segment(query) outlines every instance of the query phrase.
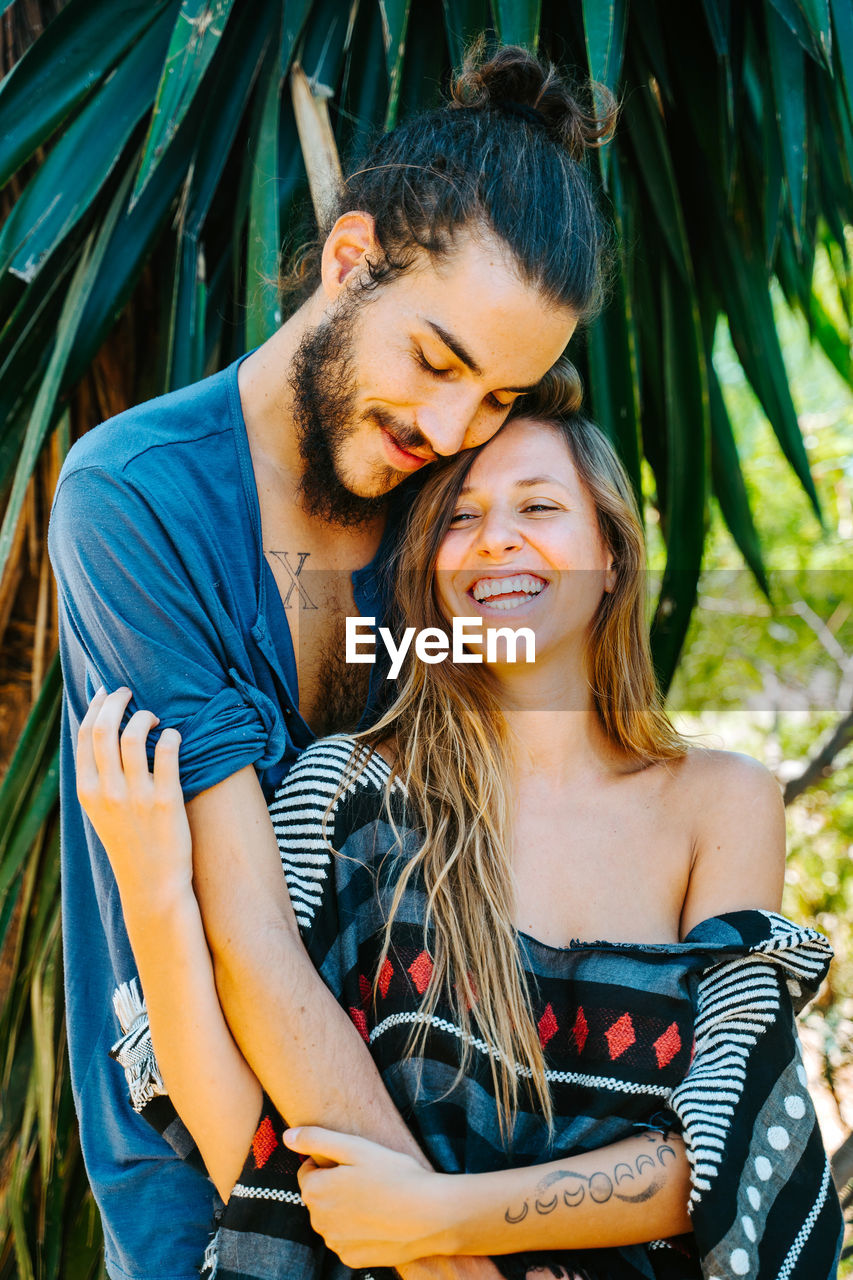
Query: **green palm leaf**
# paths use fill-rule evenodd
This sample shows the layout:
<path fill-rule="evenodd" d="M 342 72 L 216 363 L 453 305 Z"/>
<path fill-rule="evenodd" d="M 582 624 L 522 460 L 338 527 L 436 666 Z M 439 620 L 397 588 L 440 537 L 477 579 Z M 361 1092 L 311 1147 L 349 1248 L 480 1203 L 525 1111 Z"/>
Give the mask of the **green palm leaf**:
<path fill-rule="evenodd" d="M 0 234 L 0 276 L 9 271 L 26 282 L 32 281 L 55 248 L 67 237 L 90 206 L 117 163 L 133 129 L 151 105 L 157 73 L 162 57 L 165 31 L 161 23 L 154 23 L 127 56 L 123 74 L 114 75 L 83 109 L 59 141 L 15 205 Z"/>
<path fill-rule="evenodd" d="M 0 84 L 0 187 L 33 153 L 37 147 L 44 144 L 59 125 L 83 102 L 88 94 L 140 39 L 145 31 L 174 0 L 71 0 Z"/>
<path fill-rule="evenodd" d="M 146 140 L 133 197 L 134 202 L 138 198 L 186 116 L 213 56 L 222 38 L 234 0 L 182 0 L 169 43 L 154 106 L 150 128 Z"/>
<path fill-rule="evenodd" d="M 521 45 L 531 49 L 536 49 L 538 45 L 541 19 L 541 0 L 497 0 L 493 6 L 495 23 L 499 38 L 504 43 Z"/>

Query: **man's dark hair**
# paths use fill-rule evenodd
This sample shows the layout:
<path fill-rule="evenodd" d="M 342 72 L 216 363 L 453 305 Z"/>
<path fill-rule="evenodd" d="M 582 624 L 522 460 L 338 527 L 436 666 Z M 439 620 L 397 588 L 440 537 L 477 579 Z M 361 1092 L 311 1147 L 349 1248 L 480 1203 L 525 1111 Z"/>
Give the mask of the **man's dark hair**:
<path fill-rule="evenodd" d="M 601 302 L 602 258 L 608 236 L 581 161 L 588 147 L 600 145 L 611 134 L 615 117 L 614 101 L 601 89 L 596 95 L 599 111 L 583 109 L 553 64 L 542 62 L 520 47 L 504 46 L 486 60 L 482 40 L 470 51 L 452 85 L 448 105 L 417 116 L 377 139 L 360 165 L 345 180 L 318 240 L 306 249 L 284 289 L 303 300 L 319 284 L 319 263 L 324 241 L 338 217 L 352 209 L 372 215 L 382 255 L 369 263 L 364 288 L 374 287 L 407 269 L 421 249 L 441 257 L 452 251 L 455 234 L 464 229 L 491 232 L 509 248 L 524 280 L 538 287 L 548 301 L 571 308 L 581 319 L 592 315 Z"/>

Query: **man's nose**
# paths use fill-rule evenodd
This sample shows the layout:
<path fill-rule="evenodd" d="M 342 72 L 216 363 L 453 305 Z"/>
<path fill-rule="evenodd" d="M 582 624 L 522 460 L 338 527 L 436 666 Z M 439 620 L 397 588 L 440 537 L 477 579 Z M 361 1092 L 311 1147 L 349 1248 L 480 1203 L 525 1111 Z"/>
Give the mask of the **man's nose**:
<path fill-rule="evenodd" d="M 421 407 L 417 415 L 417 426 L 435 453 L 441 456 L 453 455 L 466 446 L 466 438 L 480 413 L 481 405 L 479 394 L 455 394 Z"/>

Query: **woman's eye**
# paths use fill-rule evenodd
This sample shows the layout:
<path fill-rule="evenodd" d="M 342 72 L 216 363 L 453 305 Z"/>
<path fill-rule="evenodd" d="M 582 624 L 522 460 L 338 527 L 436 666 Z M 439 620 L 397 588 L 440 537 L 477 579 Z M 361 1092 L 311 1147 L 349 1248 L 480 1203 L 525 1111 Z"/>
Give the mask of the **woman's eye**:
<path fill-rule="evenodd" d="M 466 522 L 477 517 L 475 512 L 457 512 L 451 517 L 450 524 L 452 525 L 457 523 Z"/>
<path fill-rule="evenodd" d="M 527 512 L 556 511 L 560 509 L 558 507 L 544 503 L 530 503 L 525 506 L 523 510 Z"/>

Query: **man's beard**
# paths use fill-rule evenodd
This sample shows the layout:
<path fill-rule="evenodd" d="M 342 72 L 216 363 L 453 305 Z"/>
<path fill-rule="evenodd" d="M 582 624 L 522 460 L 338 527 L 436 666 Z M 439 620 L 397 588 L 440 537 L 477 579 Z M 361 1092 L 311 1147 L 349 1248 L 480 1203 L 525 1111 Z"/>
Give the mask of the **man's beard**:
<path fill-rule="evenodd" d="M 355 527 L 369 523 L 386 509 L 386 494 L 402 480 L 405 474 L 387 465 L 377 465 L 370 484 L 378 496 L 363 497 L 349 490 L 339 476 L 340 458 L 345 441 L 359 425 L 357 414 L 357 381 L 354 368 L 357 303 L 347 302 L 335 315 L 304 335 L 292 362 L 289 379 L 294 398 L 294 416 L 303 468 L 299 489 L 302 506 L 308 514 L 339 526 Z M 401 428 L 387 415 L 378 409 L 364 416 L 392 430 L 397 438 L 417 436 L 419 444 L 423 438 L 410 428 Z"/>

